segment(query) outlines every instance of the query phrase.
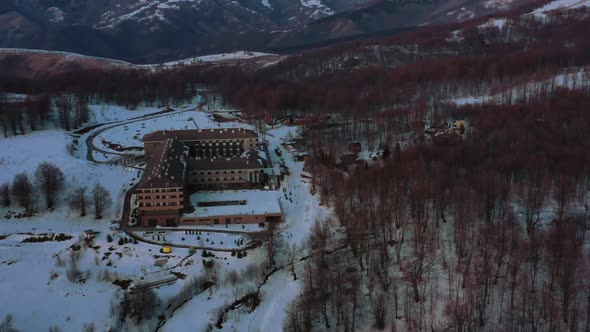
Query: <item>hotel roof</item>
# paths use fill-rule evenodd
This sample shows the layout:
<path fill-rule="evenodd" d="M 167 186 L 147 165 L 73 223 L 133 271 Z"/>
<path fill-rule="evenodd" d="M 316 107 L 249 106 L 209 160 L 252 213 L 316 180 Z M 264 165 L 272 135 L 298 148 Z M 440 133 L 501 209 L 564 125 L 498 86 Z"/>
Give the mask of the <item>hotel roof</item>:
<path fill-rule="evenodd" d="M 163 130 L 157 131 L 147 134 L 143 137 L 143 142 L 159 142 L 168 139 L 176 138 L 181 141 L 213 140 L 218 139 L 233 139 L 254 138 L 258 138 L 258 134 L 253 130 L 242 128 L 223 128 L 219 129 L 204 129 L 182 130 Z"/>
<path fill-rule="evenodd" d="M 175 139 L 168 139 L 156 147 L 152 156 L 147 163 L 146 168 L 141 180 L 138 185 L 137 189 L 156 188 L 183 187 L 185 165 L 184 161 L 186 153 L 184 144 Z"/>
<path fill-rule="evenodd" d="M 249 215 L 256 214 L 260 215 L 269 214 L 281 214 L 282 210 L 279 204 L 277 191 L 251 190 L 235 190 L 233 191 L 219 191 L 199 192 L 190 196 L 190 201 L 195 210 L 191 213 L 183 215 L 186 217 L 195 217 L 200 218 L 231 215 Z M 223 204 L 216 206 L 209 206 L 215 202 L 219 202 Z M 199 206 L 200 203 L 208 203 L 207 206 Z"/>

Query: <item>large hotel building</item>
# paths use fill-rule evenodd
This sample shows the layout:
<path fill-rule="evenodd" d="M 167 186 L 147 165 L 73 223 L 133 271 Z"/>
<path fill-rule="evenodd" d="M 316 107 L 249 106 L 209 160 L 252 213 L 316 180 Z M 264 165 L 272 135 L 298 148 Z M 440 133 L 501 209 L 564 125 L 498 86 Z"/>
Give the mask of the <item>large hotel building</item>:
<path fill-rule="evenodd" d="M 195 198 L 204 197 L 203 190 L 226 189 L 252 189 L 261 188 L 266 180 L 264 170 L 268 166 L 267 161 L 261 152 L 258 136 L 254 131 L 246 129 L 202 129 L 190 130 L 158 131 L 145 135 L 143 140 L 147 163 L 142 179 L 135 188 L 135 200 L 137 208 L 136 218 L 143 227 L 164 226 L 175 226 L 185 224 L 215 224 L 220 220 L 224 223 L 262 222 L 272 220 L 281 220 L 282 215 L 277 201 L 261 209 L 259 205 L 253 205 L 252 212 L 244 216 L 240 211 L 246 211 L 244 205 L 256 203 L 241 199 L 238 203 L 233 201 L 209 201 L 205 204 L 208 208 L 200 211 L 202 204 L 191 199 L 189 193 L 200 192 Z M 204 211 L 224 211 L 224 215 L 203 217 Z M 215 206 L 231 207 L 234 202 L 237 209 L 214 209 Z M 227 215 L 232 211 L 236 211 L 239 215 Z"/>

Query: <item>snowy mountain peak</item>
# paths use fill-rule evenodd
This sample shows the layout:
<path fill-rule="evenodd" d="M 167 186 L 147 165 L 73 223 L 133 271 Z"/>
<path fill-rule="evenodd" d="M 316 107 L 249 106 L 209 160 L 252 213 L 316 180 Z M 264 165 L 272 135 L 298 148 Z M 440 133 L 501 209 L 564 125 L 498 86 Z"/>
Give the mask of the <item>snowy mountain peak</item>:
<path fill-rule="evenodd" d="M 532 12 L 534 14 L 540 14 L 552 11 L 559 10 L 566 10 L 579 8 L 584 7 L 590 7 L 590 0 L 555 0 L 537 9 Z"/>

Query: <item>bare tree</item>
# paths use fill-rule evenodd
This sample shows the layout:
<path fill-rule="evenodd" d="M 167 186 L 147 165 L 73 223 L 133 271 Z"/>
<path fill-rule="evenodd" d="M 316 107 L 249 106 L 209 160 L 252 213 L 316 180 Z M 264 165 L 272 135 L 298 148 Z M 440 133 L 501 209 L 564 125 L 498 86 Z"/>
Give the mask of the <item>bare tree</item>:
<path fill-rule="evenodd" d="M 33 199 L 32 195 L 33 191 L 33 187 L 31 181 L 30 181 L 25 171 L 16 175 L 13 181 L 12 188 L 12 192 L 16 199 L 19 205 L 23 208 L 28 212 L 30 212 L 32 208 Z"/>
<path fill-rule="evenodd" d="M 5 207 L 9 207 L 11 203 L 10 198 L 10 185 L 7 181 L 1 185 L 0 186 L 0 204 Z"/>
<path fill-rule="evenodd" d="M 412 290 L 413 298 L 416 303 L 420 302 L 422 299 L 419 292 L 420 284 L 424 282 L 424 276 L 431 270 L 434 263 L 434 246 L 433 239 L 431 236 L 430 229 L 421 236 L 415 236 L 416 241 L 418 245 L 415 246 L 413 251 L 404 261 L 401 267 L 405 280 Z"/>
<path fill-rule="evenodd" d="M 125 293 L 121 305 L 121 312 L 124 316 L 134 320 L 137 324 L 141 323 L 144 319 L 152 317 L 160 303 L 160 300 L 155 292 L 151 289 L 145 289 L 133 294 Z"/>
<path fill-rule="evenodd" d="M 377 295 L 372 297 L 370 302 L 373 314 L 374 322 L 375 327 L 379 330 L 383 331 L 385 328 L 385 321 L 386 319 L 388 306 L 386 296 L 382 291 Z"/>
<path fill-rule="evenodd" d="M 63 189 L 65 180 L 63 172 L 54 164 L 48 162 L 44 162 L 39 164 L 35 172 L 35 180 L 37 185 L 42 191 L 45 198 L 46 204 L 48 209 L 53 209 L 55 203 L 55 199 L 58 193 Z"/>
<path fill-rule="evenodd" d="M 95 214 L 96 219 L 102 219 L 104 210 L 108 208 L 112 205 L 112 200 L 108 191 L 100 183 L 96 183 L 92 190 L 92 199 L 94 204 L 94 208 Z"/>
<path fill-rule="evenodd" d="M 537 176 L 531 176 L 519 184 L 516 189 L 517 200 L 524 211 L 524 215 L 526 223 L 526 230 L 529 237 L 532 237 L 540 221 L 540 214 L 545 204 L 546 199 L 550 189 L 550 182 L 549 178 L 543 175 L 539 175 Z"/>
<path fill-rule="evenodd" d="M 554 181 L 553 197 L 557 204 L 557 217 L 561 220 L 566 212 L 569 206 L 575 198 L 576 190 L 576 184 L 575 180 L 571 177 L 563 175 L 559 175 Z"/>
<path fill-rule="evenodd" d="M 86 210 L 89 204 L 89 198 L 87 193 L 87 189 L 87 186 L 78 187 L 73 190 L 71 194 L 69 200 L 71 210 L 80 210 L 80 216 L 82 217 L 86 215 Z"/>
<path fill-rule="evenodd" d="M 290 269 L 293 276 L 293 281 L 297 280 L 296 269 L 295 264 L 298 251 L 296 244 L 292 244 L 287 246 L 287 252 L 288 262 L 290 266 Z"/>
<path fill-rule="evenodd" d="M 267 242 L 266 244 L 268 259 L 269 268 L 272 268 L 275 264 L 274 256 L 276 252 L 277 242 L 276 244 L 277 238 L 277 234 L 278 228 L 276 223 L 272 222 L 267 222 L 267 229 L 265 235 Z"/>
<path fill-rule="evenodd" d="M 5 316 L 5 318 L 1 321 L 0 322 L 0 332 L 18 332 L 18 329 L 14 328 L 12 324 L 13 320 L 13 319 L 12 315 L 9 314 Z"/>

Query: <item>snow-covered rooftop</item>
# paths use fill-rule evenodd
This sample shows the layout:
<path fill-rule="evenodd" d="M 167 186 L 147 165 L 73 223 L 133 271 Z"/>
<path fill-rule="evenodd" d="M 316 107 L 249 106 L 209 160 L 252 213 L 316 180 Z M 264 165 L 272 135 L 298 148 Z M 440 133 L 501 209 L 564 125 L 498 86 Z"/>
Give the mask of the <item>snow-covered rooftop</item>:
<path fill-rule="evenodd" d="M 196 218 L 230 215 L 269 214 L 274 214 L 281 213 L 282 211 L 278 201 L 278 195 L 276 191 L 253 190 L 236 190 L 232 191 L 217 191 L 199 192 L 190 196 L 190 201 L 195 210 L 193 213 L 185 214 L 184 217 L 198 217 Z M 233 202 L 229 205 L 209 206 L 198 206 L 204 203 L 212 203 L 215 202 Z"/>

